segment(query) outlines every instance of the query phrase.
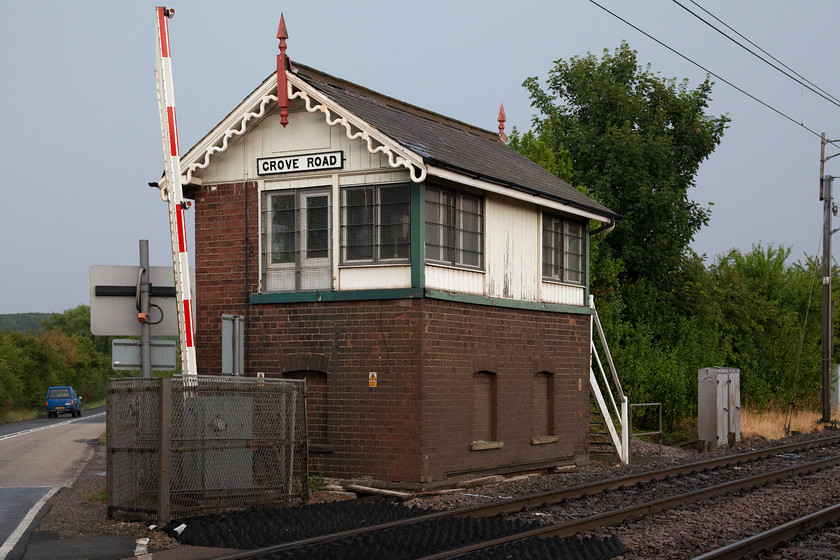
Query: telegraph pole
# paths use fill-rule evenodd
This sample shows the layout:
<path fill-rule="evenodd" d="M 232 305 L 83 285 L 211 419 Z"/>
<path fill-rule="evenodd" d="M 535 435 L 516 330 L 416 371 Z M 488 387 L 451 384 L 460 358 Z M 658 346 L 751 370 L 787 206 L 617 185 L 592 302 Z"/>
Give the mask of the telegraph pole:
<path fill-rule="evenodd" d="M 143 378 L 151 378 L 151 347 L 150 324 L 148 320 L 150 309 L 150 279 L 149 253 L 148 240 L 140 240 L 139 244 L 140 260 L 140 273 L 138 279 L 138 296 L 136 300 L 136 305 L 138 313 L 138 320 L 141 324 L 141 370 Z"/>
<path fill-rule="evenodd" d="M 822 274 L 822 396 L 822 416 L 821 421 L 827 423 L 831 421 L 831 363 L 833 352 L 833 306 L 831 298 L 831 236 L 834 232 L 831 227 L 834 212 L 833 195 L 833 181 L 834 177 L 825 175 L 824 170 L 825 162 L 838 154 L 825 157 L 825 147 L 827 142 L 835 142 L 826 139 L 825 133 L 821 133 L 820 183 L 820 198 L 824 203 Z"/>

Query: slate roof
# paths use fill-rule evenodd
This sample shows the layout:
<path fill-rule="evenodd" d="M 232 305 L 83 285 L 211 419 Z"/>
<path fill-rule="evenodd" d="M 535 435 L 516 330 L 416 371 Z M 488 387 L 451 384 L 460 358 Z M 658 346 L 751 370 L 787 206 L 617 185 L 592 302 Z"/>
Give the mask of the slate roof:
<path fill-rule="evenodd" d="M 505 144 L 495 132 L 484 130 L 386 96 L 358 85 L 342 80 L 295 62 L 293 66 L 295 74 L 320 92 L 406 148 L 423 157 L 425 165 L 451 170 L 472 178 L 478 178 L 510 188 L 547 198 L 609 218 L 617 218 L 617 214 L 549 172 Z"/>

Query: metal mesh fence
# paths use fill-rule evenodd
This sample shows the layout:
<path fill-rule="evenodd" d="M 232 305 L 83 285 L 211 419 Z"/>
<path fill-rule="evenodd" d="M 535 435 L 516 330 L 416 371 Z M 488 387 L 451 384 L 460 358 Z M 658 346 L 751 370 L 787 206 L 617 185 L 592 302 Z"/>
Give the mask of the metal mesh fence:
<path fill-rule="evenodd" d="M 270 504 L 292 505 L 305 503 L 308 499 L 305 388 L 303 380 L 269 380 L 239 377 L 200 376 L 196 378 L 150 379 L 139 378 L 111 379 L 107 385 L 107 495 L 108 515 L 153 520 L 163 524 L 171 519 Z"/>

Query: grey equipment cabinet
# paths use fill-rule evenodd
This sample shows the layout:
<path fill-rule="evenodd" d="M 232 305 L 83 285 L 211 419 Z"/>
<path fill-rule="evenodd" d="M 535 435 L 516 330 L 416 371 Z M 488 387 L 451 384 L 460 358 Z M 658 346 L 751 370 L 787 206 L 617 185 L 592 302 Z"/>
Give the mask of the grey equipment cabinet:
<path fill-rule="evenodd" d="M 698 438 L 706 450 L 725 445 L 733 445 L 741 440 L 740 411 L 740 370 L 736 368 L 716 367 L 707 367 L 698 370 Z"/>

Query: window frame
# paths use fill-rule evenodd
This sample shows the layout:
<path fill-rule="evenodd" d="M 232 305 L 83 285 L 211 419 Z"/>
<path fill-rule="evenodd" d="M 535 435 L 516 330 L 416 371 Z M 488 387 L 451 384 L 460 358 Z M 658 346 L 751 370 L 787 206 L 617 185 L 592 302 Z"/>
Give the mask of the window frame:
<path fill-rule="evenodd" d="M 411 192 L 409 183 L 388 183 L 378 184 L 345 186 L 340 188 L 340 266 L 369 266 L 373 265 L 410 264 L 411 244 Z M 353 193 L 370 192 L 371 203 L 367 205 L 350 205 L 348 200 Z M 352 223 L 350 208 L 370 209 L 367 223 L 362 222 Z M 383 243 L 383 232 L 389 227 L 398 228 L 402 225 L 402 237 L 398 234 L 394 236 L 397 242 L 387 244 Z M 383 203 L 383 191 L 400 191 L 403 199 L 396 202 Z M 404 207 L 405 212 L 397 212 L 389 217 L 399 216 L 402 223 L 387 222 L 383 210 Z M 360 228 L 362 238 L 368 237 L 365 242 L 351 246 L 348 241 L 352 236 L 351 228 Z M 353 247 L 367 249 L 365 256 L 354 258 L 348 256 Z M 385 247 L 393 247 L 405 255 L 391 256 L 383 255 Z M 370 228 L 366 236 L 362 228 Z"/>
<path fill-rule="evenodd" d="M 269 293 L 290 293 L 314 291 L 332 290 L 332 220 L 332 186 L 322 185 L 315 187 L 264 190 L 262 194 L 261 231 L 262 252 L 261 259 L 262 291 Z M 292 239 L 292 248 L 275 252 L 275 230 L 278 226 L 277 212 L 290 213 L 293 218 L 292 230 L 280 234 Z M 294 287 L 269 287 L 269 274 L 273 271 L 281 273 L 290 271 L 294 276 Z M 293 207 L 274 211 L 274 197 L 291 197 L 294 202 Z M 326 223 L 325 227 L 314 227 L 313 220 L 315 211 L 321 215 L 316 218 L 324 218 Z M 320 270 L 324 271 L 324 277 L 320 283 L 313 282 L 311 273 Z M 326 197 L 326 205 L 309 205 L 310 201 L 322 197 Z M 280 260 L 274 261 L 277 253 L 283 255 Z M 319 253 L 310 257 L 311 252 Z M 282 284 L 282 280 L 278 280 L 276 284 Z M 318 247 L 312 246 L 317 242 Z"/>
<path fill-rule="evenodd" d="M 437 186 L 426 186 L 425 237 L 424 255 L 426 263 L 480 271 L 484 270 L 485 262 L 485 228 L 484 199 L 480 196 Z M 475 262 L 468 262 L 467 255 L 475 255 Z M 475 218 L 473 228 L 469 222 L 471 217 Z"/>
<path fill-rule="evenodd" d="M 586 281 L 586 274 L 588 265 L 586 251 L 586 222 L 543 211 L 542 218 L 542 243 L 541 276 L 544 281 L 554 282 L 579 286 L 584 286 Z M 577 261 L 577 268 L 574 267 L 574 261 Z"/>

